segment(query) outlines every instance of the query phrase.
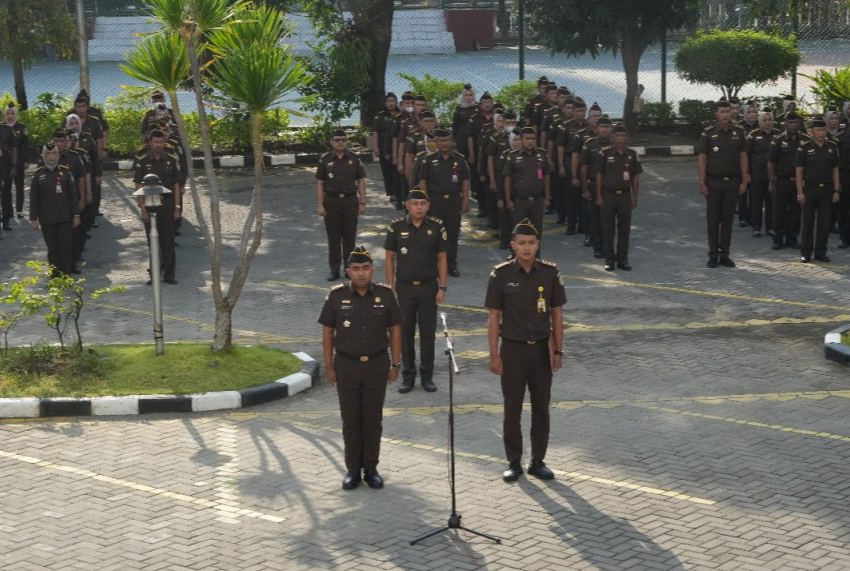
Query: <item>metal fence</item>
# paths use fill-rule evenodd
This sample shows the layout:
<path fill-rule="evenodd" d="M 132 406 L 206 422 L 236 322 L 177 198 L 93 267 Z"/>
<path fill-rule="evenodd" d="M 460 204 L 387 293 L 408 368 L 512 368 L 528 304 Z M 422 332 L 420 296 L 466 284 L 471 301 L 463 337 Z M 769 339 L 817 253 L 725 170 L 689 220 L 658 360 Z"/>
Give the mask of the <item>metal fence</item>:
<path fill-rule="evenodd" d="M 553 55 L 546 46 L 535 44 L 533 37 L 524 48 L 524 70 L 520 69 L 516 1 L 405 0 L 397 3 L 391 52 L 386 73 L 387 89 L 400 93 L 411 87 L 399 74 L 436 77 L 475 85 L 478 92 L 494 92 L 518 80 L 522 71 L 529 80 L 543 74 L 589 101 L 597 101 L 605 111 L 618 116 L 623 104 L 626 83 L 619 58 L 609 54 L 598 57 Z M 803 57 L 796 86 L 798 95 L 810 102 L 808 76 L 818 69 L 830 69 L 850 63 L 850 11 L 845 0 L 784 0 L 772 14 L 756 14 L 745 5 L 725 0 L 705 0 L 702 9 L 702 26 L 767 28 L 776 25 L 790 33 L 796 28 Z M 98 103 L 123 92 L 125 86 L 138 85 L 118 67 L 126 52 L 138 41 L 139 35 L 155 29 L 145 18 L 143 0 L 83 0 L 90 66 L 91 98 Z M 646 50 L 641 63 L 640 75 L 645 103 L 667 101 L 675 106 L 682 99 L 714 99 L 720 94 L 711 86 L 691 84 L 679 78 L 673 68 L 673 57 L 685 33 L 670 34 L 666 54 L 659 43 Z M 25 71 L 26 86 L 31 100 L 44 91 L 72 96 L 80 89 L 80 63 L 74 60 L 60 61 L 46 51 L 46 57 Z M 292 13 L 294 52 L 308 56 L 313 32 L 305 15 Z M 775 95 L 792 91 L 792 78 L 760 88 L 744 88 L 742 95 Z M 12 70 L 6 61 L 0 64 L 0 92 L 14 93 Z M 795 24 L 789 13 L 795 4 L 799 13 Z M 74 13 L 76 0 L 67 0 L 67 9 Z M 294 125 L 310 121 L 293 117 Z M 191 108 L 193 101 L 187 94 L 185 104 Z"/>

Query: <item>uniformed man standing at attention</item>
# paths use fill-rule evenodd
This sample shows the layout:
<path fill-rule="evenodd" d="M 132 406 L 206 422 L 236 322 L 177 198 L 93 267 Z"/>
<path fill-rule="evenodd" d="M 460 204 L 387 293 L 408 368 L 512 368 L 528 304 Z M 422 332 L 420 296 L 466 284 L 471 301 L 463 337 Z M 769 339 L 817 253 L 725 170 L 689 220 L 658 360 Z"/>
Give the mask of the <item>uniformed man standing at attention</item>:
<path fill-rule="evenodd" d="M 373 121 L 372 142 L 373 154 L 380 164 L 386 196 L 394 200 L 397 192 L 396 186 L 397 182 L 397 170 L 393 167 L 392 156 L 392 130 L 396 117 L 399 113 L 397 97 L 394 93 L 390 92 L 385 95 L 385 106 L 376 116 Z"/>
<path fill-rule="evenodd" d="M 490 372 L 500 375 L 504 406 L 503 438 L 508 467 L 503 474 L 503 481 L 515 482 L 523 472 L 521 461 L 523 449 L 521 418 L 526 387 L 530 395 L 531 407 L 531 460 L 527 472 L 546 481 L 555 477 L 544 461 L 547 450 L 550 430 L 549 411 L 552 377 L 562 366 L 562 342 L 563 338 L 562 307 L 567 301 L 560 274 L 555 264 L 537 259 L 539 243 L 537 228 L 527 219 L 522 221 L 514 228 L 511 246 L 516 255 L 515 259 L 495 266 L 490 275 L 485 302 L 489 312 L 488 332 Z"/>
<path fill-rule="evenodd" d="M 768 176 L 770 183 L 769 189 L 773 197 L 774 212 L 773 223 L 774 232 L 773 249 L 778 250 L 784 247 L 795 249 L 800 247 L 798 240 L 801 220 L 801 205 L 797 199 L 796 182 L 796 161 L 799 145 L 809 138 L 802 133 L 802 118 L 794 112 L 786 114 L 783 124 L 786 131 L 773 138 L 768 163 Z"/>
<path fill-rule="evenodd" d="M 705 129 L 701 135 L 698 147 L 699 156 L 698 160 L 699 192 L 706 197 L 709 252 L 707 267 L 716 268 L 719 264 L 729 268 L 735 267 L 734 261 L 729 257 L 734 216 L 739 194 L 746 192 L 748 181 L 748 163 L 746 151 L 746 140 L 743 131 L 732 124 L 730 103 L 720 100 L 715 105 L 716 124 Z"/>
<path fill-rule="evenodd" d="M 42 154 L 43 164 L 33 173 L 30 192 L 30 226 L 35 230 L 41 229 L 48 251 L 48 262 L 52 267 L 52 275 L 57 276 L 70 274 L 72 265 L 72 231 L 80 224 L 80 218 L 74 180 L 68 169 L 59 164 L 59 153 L 54 144 L 48 143 L 43 149 Z"/>
<path fill-rule="evenodd" d="M 435 392 L 437 388 L 433 381 L 437 305 L 445 300 L 448 273 L 446 249 L 447 236 L 440 220 L 427 216 L 429 205 L 428 193 L 416 187 L 410 190 L 406 204 L 408 215 L 392 220 L 388 227 L 384 247 L 386 251 L 386 281 L 396 293 L 403 317 L 402 334 L 402 383 L 399 389 L 400 394 L 412 391 L 417 374 L 416 365 L 415 335 L 418 322 L 420 343 L 420 373 L 422 387 L 428 392 Z"/>
<path fill-rule="evenodd" d="M 613 271 L 615 267 L 625 271 L 631 271 L 628 255 L 632 210 L 638 206 L 639 178 L 643 170 L 636 151 L 626 147 L 627 132 L 624 126 L 618 125 L 612 129 L 613 145 L 601 149 L 595 160 L 595 170 L 596 203 L 601 211 L 601 222 L 604 235 L 603 242 L 606 271 Z M 615 232 L 617 240 L 615 248 Z"/>
<path fill-rule="evenodd" d="M 551 202 L 549 161 L 546 153 L 543 149 L 536 147 L 536 134 L 533 127 L 525 127 L 521 130 L 522 148 L 518 151 L 512 151 L 505 162 L 503 173 L 505 189 L 505 206 L 511 213 L 512 221 L 515 225 L 528 218 L 536 229 L 542 228 L 544 211 Z"/>
<path fill-rule="evenodd" d="M 546 89 L 550 82 L 546 76 L 541 76 L 537 82 L 538 93 L 533 97 L 528 100 L 522 114 L 522 119 L 524 126 L 532 126 L 532 120 L 536 106 L 546 101 Z"/>
<path fill-rule="evenodd" d="M 838 150 L 836 144 L 826 139 L 827 125 L 822 119 L 814 119 L 811 124 L 811 139 L 800 144 L 797 155 L 796 170 L 796 179 L 797 197 L 802 207 L 802 235 L 801 260 L 805 263 L 810 262 L 813 252 L 815 260 L 827 263 L 831 260 L 827 255 L 828 239 L 832 205 L 839 203 L 841 191 Z"/>
<path fill-rule="evenodd" d="M 175 277 L 176 269 L 176 256 L 174 244 L 175 230 L 175 221 L 182 216 L 180 189 L 181 176 L 178 158 L 165 152 L 166 138 L 164 132 L 154 129 L 149 134 L 149 144 L 146 152 L 137 156 L 134 165 L 134 180 L 136 189 L 140 189 L 146 175 L 154 174 L 159 178 L 161 186 L 171 190 L 171 194 L 163 195 L 161 207 L 156 217 L 161 255 L 161 269 L 151 268 L 150 271 L 162 271 L 163 280 L 167 283 L 174 285 L 178 283 Z M 148 240 L 150 232 L 150 216 L 143 204 L 143 197 L 138 197 L 138 204 Z M 148 279 L 147 285 L 152 285 L 152 279 Z"/>
<path fill-rule="evenodd" d="M 317 213 L 324 219 L 329 249 L 328 259 L 330 271 L 327 281 L 335 281 L 340 279 L 339 267 L 342 261 L 346 259 L 354 247 L 357 229 L 358 216 L 366 211 L 366 190 L 365 171 L 358 157 L 348 150 L 346 133 L 340 128 L 333 132 L 331 142 L 332 150 L 321 157 L 315 176 L 317 183 Z"/>
<path fill-rule="evenodd" d="M 447 232 L 447 261 L 449 274 L 454 277 L 460 277 L 457 254 L 462 214 L 468 212 L 470 195 L 470 169 L 463 155 L 451 149 L 451 134 L 447 129 L 437 128 L 435 134 L 438 151 L 425 160 L 420 169 L 419 188 L 426 191 L 430 199 L 430 212 L 436 218 L 441 220 Z"/>
<path fill-rule="evenodd" d="M 350 282 L 333 286 L 327 297 L 318 321 L 323 326 L 322 343 L 325 370 L 329 382 L 337 388 L 343 427 L 346 473 L 341 487 L 347 490 L 356 488 L 363 479 L 370 488 L 383 488 L 383 480 L 377 470 L 379 459 L 382 430 L 382 414 L 387 385 L 396 380 L 401 364 L 398 359 L 401 351 L 401 312 L 394 293 L 387 285 L 373 282 L 374 268 L 370 254 L 362 246 L 353 249 L 346 261 L 345 270 Z M 388 353 L 388 344 L 391 351 L 392 362 Z"/>
<path fill-rule="evenodd" d="M 773 234 L 773 203 L 772 196 L 769 191 L 769 175 L 767 167 L 772 139 L 780 133 L 773 129 L 774 118 L 771 110 L 767 108 L 758 114 L 757 122 L 758 128 L 751 130 L 747 136 L 747 144 L 748 162 L 750 169 L 750 214 L 749 219 L 752 226 L 752 235 L 756 238 L 761 237 L 762 224 L 763 220 L 766 234 Z"/>

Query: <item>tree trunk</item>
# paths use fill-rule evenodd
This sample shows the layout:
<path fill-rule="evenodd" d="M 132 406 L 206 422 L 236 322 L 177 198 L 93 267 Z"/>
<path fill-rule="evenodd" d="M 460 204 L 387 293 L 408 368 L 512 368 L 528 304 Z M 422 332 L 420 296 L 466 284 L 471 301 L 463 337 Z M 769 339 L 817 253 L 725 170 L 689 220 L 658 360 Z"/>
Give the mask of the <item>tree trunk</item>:
<path fill-rule="evenodd" d="M 232 308 L 226 308 L 226 310 L 220 310 L 216 308 L 215 326 L 214 333 L 214 339 L 212 349 L 215 353 L 230 347 L 232 340 Z"/>
<path fill-rule="evenodd" d="M 369 86 L 361 96 L 360 121 L 362 125 L 371 127 L 373 119 L 383 107 L 385 95 L 385 78 L 388 58 L 392 37 L 392 29 L 394 10 L 394 0 L 374 0 L 360 15 L 361 22 L 355 22 L 359 31 L 371 41 L 371 63 L 369 71 L 370 78 Z"/>
<path fill-rule="evenodd" d="M 629 133 L 633 133 L 637 131 L 639 123 L 639 115 L 633 111 L 635 99 L 638 95 L 638 88 L 639 84 L 638 77 L 640 60 L 646 45 L 635 37 L 635 33 L 627 28 L 623 33 L 622 39 L 621 54 L 627 85 L 623 113 L 624 124 Z"/>
<path fill-rule="evenodd" d="M 19 110 L 24 111 L 28 109 L 28 102 L 26 92 L 24 77 L 24 65 L 22 59 L 18 56 L 14 56 L 12 62 L 14 81 L 15 96 L 19 106 Z"/>
<path fill-rule="evenodd" d="M 237 302 L 246 281 L 253 258 L 262 242 L 263 221 L 262 214 L 262 194 L 263 154 L 262 131 L 263 112 L 252 113 L 251 122 L 251 134 L 254 159 L 254 187 L 251 205 L 242 230 L 238 261 L 233 273 L 226 297 L 228 312 L 227 323 L 219 327 L 218 310 L 217 315 L 213 348 L 216 352 L 225 349 L 231 345 L 232 331 L 229 317 Z M 254 236 L 251 240 L 249 245 L 249 236 Z"/>

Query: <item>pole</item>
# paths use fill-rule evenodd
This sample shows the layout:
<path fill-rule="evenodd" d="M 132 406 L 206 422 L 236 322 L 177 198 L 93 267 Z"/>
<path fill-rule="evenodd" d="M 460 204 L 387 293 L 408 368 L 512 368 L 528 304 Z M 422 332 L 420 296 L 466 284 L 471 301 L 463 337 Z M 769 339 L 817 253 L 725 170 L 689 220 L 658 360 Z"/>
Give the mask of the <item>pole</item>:
<path fill-rule="evenodd" d="M 76 0 L 76 8 L 77 24 L 79 40 L 80 85 L 82 89 L 85 89 L 90 95 L 90 85 L 89 62 L 87 48 L 87 34 L 85 22 L 85 15 L 84 0 Z"/>
<path fill-rule="evenodd" d="M 157 212 L 153 211 L 150 214 L 150 247 L 151 275 L 154 297 L 154 334 L 156 349 L 156 356 L 164 355 L 164 337 L 163 318 L 161 294 L 161 280 L 159 236 L 157 222 Z"/>
<path fill-rule="evenodd" d="M 799 19 L 799 7 L 798 0 L 792 0 L 791 7 L 792 31 L 794 38 L 795 47 L 798 47 Z M 797 91 L 797 69 L 796 65 L 792 72 L 791 81 L 791 90 L 792 94 L 796 99 Z"/>
<path fill-rule="evenodd" d="M 525 0 L 518 0 L 518 18 L 517 25 L 518 23 L 519 45 L 519 80 L 525 80 Z"/>
<path fill-rule="evenodd" d="M 667 100 L 667 32 L 666 29 L 662 32 L 661 45 L 661 102 L 666 104 Z"/>

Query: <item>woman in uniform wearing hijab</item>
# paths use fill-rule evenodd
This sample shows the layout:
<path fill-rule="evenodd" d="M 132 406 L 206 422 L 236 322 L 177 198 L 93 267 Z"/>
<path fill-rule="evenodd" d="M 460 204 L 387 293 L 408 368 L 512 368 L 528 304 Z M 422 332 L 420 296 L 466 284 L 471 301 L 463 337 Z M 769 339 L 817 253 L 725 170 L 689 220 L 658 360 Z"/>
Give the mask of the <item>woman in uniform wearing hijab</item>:
<path fill-rule="evenodd" d="M 59 165 L 59 152 L 56 146 L 50 143 L 44 146 L 42 153 L 43 165 L 34 172 L 31 183 L 29 207 L 31 227 L 35 230 L 41 229 L 48 251 L 48 262 L 52 266 L 54 276 L 70 274 L 72 269 L 72 232 L 80 223 L 75 183 L 70 172 L 66 167 Z"/>

